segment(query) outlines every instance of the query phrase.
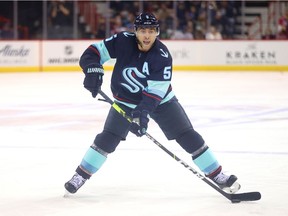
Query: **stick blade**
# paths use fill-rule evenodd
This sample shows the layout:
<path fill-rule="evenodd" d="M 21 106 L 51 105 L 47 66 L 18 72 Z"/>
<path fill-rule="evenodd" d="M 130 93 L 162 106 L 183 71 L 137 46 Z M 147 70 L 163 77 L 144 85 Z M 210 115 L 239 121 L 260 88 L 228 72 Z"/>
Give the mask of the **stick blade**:
<path fill-rule="evenodd" d="M 249 192 L 247 193 L 231 194 L 231 198 L 230 199 L 232 203 L 236 203 L 244 201 L 256 201 L 261 199 L 261 193 L 259 192 Z"/>

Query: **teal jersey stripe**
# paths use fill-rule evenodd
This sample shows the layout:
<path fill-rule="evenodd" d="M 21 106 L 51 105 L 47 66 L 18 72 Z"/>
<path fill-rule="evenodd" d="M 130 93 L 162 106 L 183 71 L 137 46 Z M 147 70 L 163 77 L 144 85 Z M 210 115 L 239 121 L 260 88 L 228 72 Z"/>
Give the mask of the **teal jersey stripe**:
<path fill-rule="evenodd" d="M 102 65 L 107 61 L 111 59 L 110 55 L 103 41 L 93 44 L 94 47 L 96 47 L 100 54 L 100 64 Z"/>
<path fill-rule="evenodd" d="M 145 89 L 145 90 L 147 93 L 151 93 L 155 95 L 157 95 L 161 98 L 163 98 L 165 95 L 170 85 L 170 81 L 158 81 L 148 80 L 147 82 L 148 86 Z"/>
<path fill-rule="evenodd" d="M 167 102 L 175 96 L 174 92 L 172 90 L 160 103 L 160 105 L 166 103 Z"/>

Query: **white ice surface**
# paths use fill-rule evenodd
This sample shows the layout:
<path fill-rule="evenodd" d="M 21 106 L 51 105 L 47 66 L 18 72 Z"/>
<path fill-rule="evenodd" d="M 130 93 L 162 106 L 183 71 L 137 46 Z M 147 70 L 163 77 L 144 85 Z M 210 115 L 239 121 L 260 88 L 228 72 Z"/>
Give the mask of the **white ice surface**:
<path fill-rule="evenodd" d="M 257 191 L 262 192 L 262 200 L 255 202 L 244 202 L 237 204 L 232 204 L 222 196 L 173 159 L 146 137 L 138 138 L 129 134 L 126 142 L 122 142 L 115 153 L 111 154 L 101 170 L 97 173 L 74 195 L 64 198 L 64 183 L 70 179 L 83 156 L 95 137 L 102 129 L 109 105 L 92 98 L 82 86 L 83 73 L 64 73 L 0 73 L 0 216 L 7 216 L 123 216 L 168 216 L 217 215 L 242 216 L 246 215 L 277 216 L 288 215 L 288 175 L 286 171 L 288 163 L 288 73 L 250 72 L 175 72 L 173 76 L 173 89 L 189 116 L 196 130 L 200 132 L 223 166 L 225 170 L 237 175 L 242 186 L 240 192 Z M 173 141 L 167 141 L 156 124 L 150 121 L 148 132 L 175 154 L 194 167 L 190 157 Z M 105 73 L 103 89 L 110 97 L 109 84 L 111 73 Z"/>

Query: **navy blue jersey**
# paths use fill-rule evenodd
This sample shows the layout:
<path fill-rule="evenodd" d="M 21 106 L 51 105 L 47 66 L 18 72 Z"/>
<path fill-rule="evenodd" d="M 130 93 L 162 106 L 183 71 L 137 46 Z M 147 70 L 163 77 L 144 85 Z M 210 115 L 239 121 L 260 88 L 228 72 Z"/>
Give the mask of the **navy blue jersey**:
<path fill-rule="evenodd" d="M 122 32 L 93 45 L 99 53 L 100 59 L 100 63 L 102 64 L 111 58 L 116 59 L 116 62 L 113 71 L 111 81 L 111 88 L 114 98 L 119 102 L 126 104 L 136 105 L 140 103 L 144 95 L 159 101 L 159 103 L 164 103 L 174 96 L 170 82 L 172 77 L 172 58 L 166 46 L 162 42 L 157 39 L 151 49 L 147 52 L 143 52 L 138 49 L 138 47 L 135 34 L 128 32 Z"/>

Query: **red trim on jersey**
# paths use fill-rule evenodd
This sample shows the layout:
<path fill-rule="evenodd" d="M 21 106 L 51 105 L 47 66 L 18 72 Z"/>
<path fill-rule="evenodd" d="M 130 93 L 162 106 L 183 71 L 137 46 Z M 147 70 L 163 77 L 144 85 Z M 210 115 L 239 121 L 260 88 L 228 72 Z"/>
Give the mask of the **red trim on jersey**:
<path fill-rule="evenodd" d="M 154 95 L 152 95 L 144 91 L 143 90 L 143 94 L 158 101 L 161 101 L 163 99 Z"/>
<path fill-rule="evenodd" d="M 88 48 L 92 50 L 100 57 L 100 54 L 97 48 L 91 45 L 88 47 Z"/>
<path fill-rule="evenodd" d="M 134 103 L 128 100 L 121 98 L 117 97 L 119 96 L 113 95 L 114 98 L 121 101 L 129 103 L 134 104 Z"/>

